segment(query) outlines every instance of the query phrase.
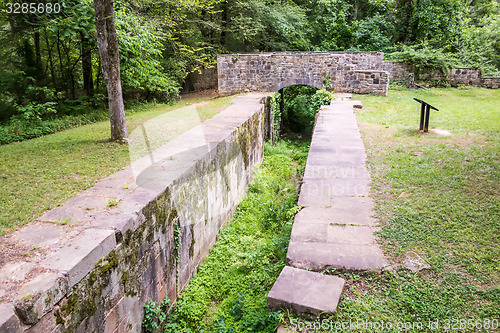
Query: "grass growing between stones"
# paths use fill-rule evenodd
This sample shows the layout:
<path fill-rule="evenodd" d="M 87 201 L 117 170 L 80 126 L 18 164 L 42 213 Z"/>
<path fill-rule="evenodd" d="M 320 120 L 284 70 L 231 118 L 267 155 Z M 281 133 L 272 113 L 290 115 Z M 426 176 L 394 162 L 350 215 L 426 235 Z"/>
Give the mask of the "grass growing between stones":
<path fill-rule="evenodd" d="M 130 163 L 128 146 L 109 142 L 109 121 L 104 121 L 21 142 L 0 146 L 0 236 L 39 217 L 44 211 L 61 204 L 73 196 L 86 189 Z M 172 105 L 158 104 L 151 104 L 136 106 L 126 111 L 128 129 L 130 134 L 139 125 L 148 120 L 190 104 L 206 101 L 205 97 L 179 101 Z M 230 105 L 229 101 L 235 96 L 200 103 L 197 109 L 200 123 L 207 120 Z M 196 125 L 186 122 L 177 126 L 177 135 Z"/>
<path fill-rule="evenodd" d="M 221 232 L 215 245 L 177 302 L 173 313 L 168 319 L 164 332 L 275 332 L 279 322 L 279 315 L 275 313 L 267 314 L 267 295 L 285 264 L 285 259 L 293 218 L 298 209 L 296 205 L 299 180 L 302 176 L 309 146 L 308 142 L 294 143 L 287 141 L 280 141 L 275 145 L 266 144 L 263 164 L 259 167 L 244 199 L 239 205 L 234 217 Z"/>
<path fill-rule="evenodd" d="M 291 317 L 288 321 L 296 331 L 341 332 L 445 332 L 500 331 L 500 134 L 500 90 L 472 89 L 467 90 L 449 89 L 430 89 L 424 91 L 401 90 L 389 92 L 389 97 L 356 96 L 365 105 L 358 115 L 368 156 L 368 166 L 373 177 L 372 194 L 376 202 L 376 214 L 382 227 L 378 233 L 386 255 L 394 265 L 394 271 L 382 273 L 347 274 L 341 275 L 348 281 L 336 314 L 327 317 L 322 328 L 319 321 L 314 331 L 313 324 Z M 437 107 L 440 111 L 431 113 L 430 128 L 440 128 L 452 131 L 450 136 L 417 133 L 419 122 L 419 105 L 412 97 L 419 98 Z M 430 265 L 430 269 L 414 273 L 400 266 L 406 253 L 414 251 Z"/>

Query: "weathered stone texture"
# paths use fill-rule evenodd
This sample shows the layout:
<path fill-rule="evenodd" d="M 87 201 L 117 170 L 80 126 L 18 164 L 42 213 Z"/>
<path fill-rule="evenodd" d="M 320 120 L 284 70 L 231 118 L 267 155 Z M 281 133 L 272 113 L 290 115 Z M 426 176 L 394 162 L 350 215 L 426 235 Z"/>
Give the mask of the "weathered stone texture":
<path fill-rule="evenodd" d="M 387 95 L 389 79 L 406 80 L 409 73 L 414 73 L 415 69 L 409 64 L 390 61 L 383 61 L 384 54 L 380 52 L 276 52 L 272 53 L 258 53 L 226 54 L 218 55 L 217 63 L 218 83 L 219 93 L 228 95 L 237 93 L 253 91 L 265 91 L 274 92 L 284 87 L 292 85 L 309 85 L 319 89 L 323 88 L 325 78 L 329 76 L 333 91 L 366 94 Z M 492 77 L 481 77 L 480 69 L 472 68 L 453 68 L 447 76 L 443 75 L 439 70 L 424 69 L 419 72 L 419 79 L 426 81 L 446 81 L 454 85 L 463 84 L 489 88 L 498 88 L 500 84 L 500 78 Z"/>
<path fill-rule="evenodd" d="M 329 313 L 335 312 L 345 283 L 344 279 L 334 276 L 330 276 L 291 267 L 285 266 L 277 280 L 268 295 L 267 301 L 269 310 L 276 311 L 287 309 L 296 314 L 302 316 L 312 318 L 324 312 Z"/>
<path fill-rule="evenodd" d="M 1 297 L 0 318 L 0 330 L 38 332 L 140 332 L 144 305 L 148 301 L 161 301 L 167 295 L 173 302 L 186 285 L 213 244 L 219 231 L 232 216 L 251 179 L 253 167 L 262 161 L 266 114 L 263 104 L 258 103 L 262 96 L 237 97 L 234 104 L 210 120 L 178 137 L 159 149 L 162 153 L 177 151 L 173 156 L 167 155 L 148 166 L 142 159 L 126 168 L 46 214 L 6 238 L 6 242 L 40 248 L 40 257 L 29 263 L 0 269 L 0 287 L 6 291 Z M 30 272 L 26 282 L 21 284 L 7 273 L 14 270 L 23 276 Z M 192 131 L 201 129 L 207 133 L 201 146 Z M 109 197 L 119 201 L 117 207 L 107 207 Z M 154 151 L 156 158 L 163 155 Z"/>
<path fill-rule="evenodd" d="M 489 76 L 485 77 L 481 77 L 481 87 L 487 88 L 496 89 L 500 88 L 500 77 L 496 77 Z"/>
<path fill-rule="evenodd" d="M 479 68 L 459 67 L 457 68 L 452 68 L 447 76 L 445 75 L 438 70 L 434 70 L 427 68 L 425 68 L 419 72 L 419 79 L 425 81 L 444 81 L 453 85 L 464 84 L 480 87 L 496 89 L 500 88 L 500 77 L 482 76 Z M 406 80 L 409 74 L 415 72 L 415 69 L 409 64 L 390 61 L 384 61 L 382 66 L 383 70 L 389 73 L 390 79 L 402 80 Z"/>
<path fill-rule="evenodd" d="M 185 80 L 183 87 L 183 92 L 196 91 L 201 91 L 201 90 L 217 88 L 217 68 L 200 68 L 202 69 L 196 70 L 192 73 L 188 74 Z"/>
<path fill-rule="evenodd" d="M 275 53 L 255 53 L 218 55 L 218 82 L 219 92 L 223 94 L 231 94 L 248 91 L 276 91 L 284 87 L 297 84 L 313 86 L 319 89 L 323 88 L 325 78 L 330 77 L 333 90 L 340 92 L 370 93 L 382 95 L 386 95 L 389 81 L 387 73 L 381 70 L 383 59 L 383 53 L 377 52 L 277 52 Z"/>

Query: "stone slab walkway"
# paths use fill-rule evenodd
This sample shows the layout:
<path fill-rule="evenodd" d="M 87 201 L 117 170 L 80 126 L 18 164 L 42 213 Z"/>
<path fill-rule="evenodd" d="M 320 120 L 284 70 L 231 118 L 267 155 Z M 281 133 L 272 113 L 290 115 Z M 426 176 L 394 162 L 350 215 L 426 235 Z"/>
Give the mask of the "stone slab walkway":
<path fill-rule="evenodd" d="M 341 271 L 378 271 L 389 265 L 373 234 L 378 229 L 373 214 L 373 200 L 369 197 L 371 178 L 366 166 L 366 154 L 354 113 L 353 106 L 357 104 L 350 101 L 336 101 L 331 105 L 322 107 L 317 117 L 299 198 L 298 204 L 305 207 L 296 215 L 293 227 L 287 255 L 287 265 L 296 268 L 295 275 L 300 283 L 290 278 L 290 267 L 285 267 L 268 296 L 268 305 L 271 310 L 278 304 L 298 314 L 304 313 L 304 307 L 311 313 L 317 313 L 314 309 L 330 312 L 334 312 L 339 300 L 343 286 L 343 281 L 326 287 L 320 287 L 320 282 L 325 275 L 317 273 L 325 269 L 337 269 Z M 329 297 L 325 298 L 323 293 L 329 293 Z"/>
<path fill-rule="evenodd" d="M 373 234 L 377 229 L 372 214 L 373 201 L 369 196 L 371 178 L 365 164 L 366 156 L 351 102 L 337 102 L 331 105 L 323 107 L 318 115 L 310 148 L 298 204 L 305 207 L 296 217 L 292 231 L 287 257 L 287 261 L 290 266 L 318 271 L 328 268 L 334 268 L 344 270 L 380 270 L 388 264 Z"/>

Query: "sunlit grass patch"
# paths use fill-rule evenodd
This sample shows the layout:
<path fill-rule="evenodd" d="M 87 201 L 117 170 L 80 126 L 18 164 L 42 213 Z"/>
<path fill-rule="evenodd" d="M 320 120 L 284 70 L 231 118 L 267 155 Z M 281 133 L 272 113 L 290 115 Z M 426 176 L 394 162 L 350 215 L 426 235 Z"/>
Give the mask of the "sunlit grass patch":
<path fill-rule="evenodd" d="M 61 204 L 73 196 L 86 189 L 130 163 L 128 146 L 110 142 L 109 120 L 48 135 L 34 139 L 0 146 L 0 235 L 25 224 L 39 216 L 45 211 Z M 137 105 L 126 111 L 128 131 L 130 133 L 138 126 L 148 120 L 193 103 L 205 101 L 203 105 L 198 106 L 196 111 L 200 121 L 194 124 L 188 123 L 178 124 L 177 135 L 210 118 L 228 106 L 234 96 L 206 101 L 202 99 L 181 100 L 172 105 L 158 104 Z"/>

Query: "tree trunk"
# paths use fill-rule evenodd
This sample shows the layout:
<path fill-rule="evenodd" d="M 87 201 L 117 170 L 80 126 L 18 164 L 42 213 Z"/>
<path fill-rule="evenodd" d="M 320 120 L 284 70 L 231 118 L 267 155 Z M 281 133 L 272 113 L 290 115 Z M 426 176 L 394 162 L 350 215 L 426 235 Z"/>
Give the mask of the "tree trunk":
<path fill-rule="evenodd" d="M 55 72 L 54 65 L 52 57 L 52 50 L 53 46 L 50 46 L 49 40 L 48 39 L 46 29 L 44 32 L 47 49 L 48 57 L 48 63 L 50 67 L 52 83 L 53 83 L 53 88 L 55 89 L 56 93 L 56 98 L 59 103 L 59 89 Z"/>
<path fill-rule="evenodd" d="M 85 36 L 83 32 L 80 32 L 81 41 L 82 45 L 82 70 L 84 89 L 87 96 L 91 97 L 94 93 L 94 88 L 92 68 L 92 47 L 89 41 L 88 37 Z"/>
<path fill-rule="evenodd" d="M 113 9 L 113 0 L 94 0 L 94 5 L 96 17 L 96 22 L 97 38 L 102 69 L 103 76 L 106 84 L 108 95 L 108 103 L 110 112 L 111 138 L 114 141 L 122 141 L 128 137 L 125 117 L 121 83 L 118 42 Z"/>
<path fill-rule="evenodd" d="M 408 75 L 408 79 L 406 84 L 406 88 L 413 89 L 417 89 L 417 86 L 414 81 L 414 77 L 413 73 L 411 73 Z"/>
<path fill-rule="evenodd" d="M 222 5 L 221 30 L 221 36 L 220 34 L 221 42 L 220 40 L 221 45 L 225 47 L 227 50 L 227 40 L 226 40 L 228 25 L 228 0 L 227 0 L 223 2 L 222 1 Z"/>
<path fill-rule="evenodd" d="M 34 34 L 35 54 L 35 58 L 37 71 L 37 75 L 36 79 L 38 83 L 42 82 L 44 78 L 44 72 L 41 57 L 40 35 L 41 34 L 37 30 Z"/>

